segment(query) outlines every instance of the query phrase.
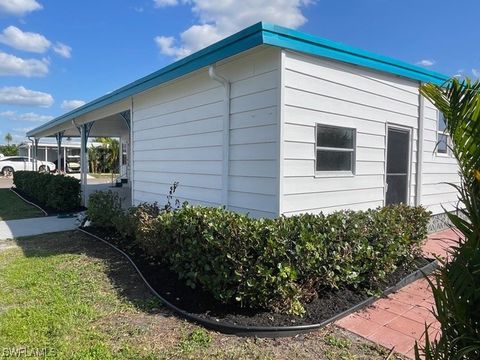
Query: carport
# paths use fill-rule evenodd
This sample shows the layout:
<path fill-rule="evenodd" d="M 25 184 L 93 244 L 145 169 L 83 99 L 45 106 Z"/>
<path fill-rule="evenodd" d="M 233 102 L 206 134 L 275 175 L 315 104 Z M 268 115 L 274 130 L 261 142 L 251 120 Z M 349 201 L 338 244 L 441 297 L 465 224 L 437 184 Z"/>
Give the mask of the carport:
<path fill-rule="evenodd" d="M 92 184 L 89 186 L 87 178 L 88 171 L 88 152 L 87 145 L 89 137 L 107 137 L 118 138 L 120 146 L 119 157 L 119 178 L 116 180 L 123 189 L 114 188 L 122 194 L 123 201 L 127 207 L 131 204 L 130 185 L 131 174 L 130 159 L 130 133 L 131 105 L 130 101 L 122 101 L 90 111 L 82 111 L 82 107 L 74 110 L 51 121 L 27 133 L 28 138 L 32 141 L 33 147 L 34 168 L 37 170 L 38 145 L 41 138 L 53 137 L 57 140 L 58 154 L 58 163 L 61 162 L 61 150 L 63 138 L 80 137 L 80 158 L 81 172 L 80 179 L 82 187 L 82 204 L 87 205 L 88 195 L 97 189 L 102 190 L 106 189 L 105 185 Z"/>

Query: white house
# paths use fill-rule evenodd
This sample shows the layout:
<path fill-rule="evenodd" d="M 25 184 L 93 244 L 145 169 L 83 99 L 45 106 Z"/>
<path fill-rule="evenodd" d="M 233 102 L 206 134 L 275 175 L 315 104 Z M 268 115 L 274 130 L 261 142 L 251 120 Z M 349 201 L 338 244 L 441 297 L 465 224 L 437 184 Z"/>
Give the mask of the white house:
<path fill-rule="evenodd" d="M 180 185 L 176 194 L 181 200 L 214 206 L 223 205 L 234 211 L 248 212 L 254 216 L 273 217 L 284 214 L 329 212 L 340 209 L 366 209 L 399 202 L 424 205 L 435 214 L 443 213 L 442 205 L 449 209 L 456 200 L 456 193 L 446 182 L 458 182 L 457 165 L 446 146 L 442 118 L 434 106 L 419 94 L 420 84 L 428 82 L 441 84 L 448 80 L 446 76 L 396 60 L 270 24 L 259 23 L 32 130 L 27 135 L 37 140 L 43 137 L 81 136 L 83 143 L 90 136 L 118 136 L 122 138 L 123 162 L 133 203 L 164 201 L 170 185 L 177 180 Z"/>

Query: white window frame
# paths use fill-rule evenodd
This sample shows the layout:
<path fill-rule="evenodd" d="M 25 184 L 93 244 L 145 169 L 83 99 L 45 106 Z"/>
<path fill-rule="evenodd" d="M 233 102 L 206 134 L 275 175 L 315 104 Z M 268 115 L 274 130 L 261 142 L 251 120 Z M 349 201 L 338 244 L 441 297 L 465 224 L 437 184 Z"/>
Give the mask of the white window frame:
<path fill-rule="evenodd" d="M 451 143 L 450 137 L 447 131 L 445 130 L 440 130 L 439 126 L 440 124 L 440 120 L 443 115 L 440 111 L 437 111 L 437 118 L 436 139 L 436 143 L 435 154 L 440 157 L 451 157 L 451 153 L 450 149 Z M 446 143 L 447 147 L 446 152 L 440 152 L 439 149 L 438 144 L 440 143 L 439 139 L 440 135 L 446 136 Z M 445 122 L 445 117 L 444 120 Z"/>
<path fill-rule="evenodd" d="M 345 126 L 339 126 L 319 123 L 315 123 L 315 135 L 314 166 L 315 177 L 341 176 L 354 176 L 356 172 L 356 137 L 357 133 L 356 128 Z M 318 143 L 318 135 L 317 137 L 319 127 L 324 127 L 353 130 L 353 140 L 352 149 L 320 146 Z M 352 153 L 352 161 L 351 170 L 317 170 L 317 150 L 320 150 L 336 152 L 348 152 Z"/>

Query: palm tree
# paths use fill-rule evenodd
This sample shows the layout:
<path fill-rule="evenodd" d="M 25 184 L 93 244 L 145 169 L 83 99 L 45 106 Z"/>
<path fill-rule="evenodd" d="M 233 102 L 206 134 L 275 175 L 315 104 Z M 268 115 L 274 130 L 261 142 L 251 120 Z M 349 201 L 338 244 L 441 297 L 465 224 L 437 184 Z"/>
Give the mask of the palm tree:
<path fill-rule="evenodd" d="M 452 141 L 451 149 L 458 162 L 461 179 L 461 185 L 452 184 L 459 192 L 459 202 L 455 213 L 447 213 L 449 219 L 463 238 L 458 247 L 453 248 L 450 261 L 442 261 L 442 266 L 434 275 L 433 280 L 428 279 L 433 292 L 436 305 L 435 316 L 441 325 L 441 337 L 432 341 L 425 330 L 425 343 L 422 347 L 415 345 L 416 359 L 464 359 L 469 360 L 480 359 L 480 81 L 473 82 L 468 79 L 462 80 L 452 79 L 444 87 L 430 84 L 424 85 L 421 89 L 422 94 L 432 102 L 445 116 L 447 129 Z"/>
<path fill-rule="evenodd" d="M 88 148 L 88 157 L 90 165 L 90 169 L 92 173 L 97 173 L 99 160 L 99 152 L 97 148 L 92 144 L 90 148 Z"/>
<path fill-rule="evenodd" d="M 105 150 L 106 150 L 105 155 L 105 160 L 107 167 L 110 171 L 112 175 L 112 183 L 113 181 L 113 177 L 114 173 L 118 172 L 119 168 L 119 155 L 120 149 L 119 140 L 114 138 L 103 137 L 101 138 L 97 138 L 96 141 L 100 142 Z"/>
<path fill-rule="evenodd" d="M 10 145 L 11 141 L 12 143 L 13 138 L 11 134 L 9 133 L 7 133 L 4 138 L 7 143 L 7 145 Z"/>

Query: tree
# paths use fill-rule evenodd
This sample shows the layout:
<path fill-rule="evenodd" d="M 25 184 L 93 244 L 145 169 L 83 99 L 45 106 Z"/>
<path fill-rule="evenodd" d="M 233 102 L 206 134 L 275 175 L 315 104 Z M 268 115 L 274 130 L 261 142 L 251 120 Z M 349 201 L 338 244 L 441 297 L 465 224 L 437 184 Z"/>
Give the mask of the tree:
<path fill-rule="evenodd" d="M 0 145 L 0 154 L 2 154 L 5 156 L 17 156 L 19 151 L 17 145 L 12 144 L 10 145 Z"/>
<path fill-rule="evenodd" d="M 446 129 L 452 140 L 451 150 L 458 162 L 461 179 L 461 185 L 452 184 L 458 191 L 459 202 L 455 213 L 447 213 L 450 221 L 463 238 L 458 246 L 452 249 L 450 261 L 442 261 L 442 266 L 434 275 L 433 280 L 428 279 L 435 299 L 436 309 L 434 314 L 441 327 L 440 339 L 429 339 L 427 328 L 425 332 L 425 344 L 421 347 L 415 344 L 416 359 L 464 359 L 469 360 L 480 359 L 480 81 L 473 82 L 468 79 L 461 81 L 453 79 L 443 86 L 429 84 L 422 86 L 421 93 L 427 98 L 443 113 L 446 120 Z"/>
<path fill-rule="evenodd" d="M 96 173 L 98 172 L 98 168 L 100 156 L 98 149 L 92 144 L 90 148 L 88 148 L 88 157 L 90 165 L 90 170 L 92 173 Z"/>
<path fill-rule="evenodd" d="M 91 155 L 96 157 L 96 168 L 102 172 L 108 172 L 112 173 L 112 180 L 114 173 L 118 173 L 119 169 L 119 154 L 120 148 L 118 139 L 106 137 L 100 137 L 95 139 L 95 141 L 101 143 L 101 147 L 97 147 L 95 151 L 89 152 L 89 156 Z"/>
<path fill-rule="evenodd" d="M 4 138 L 7 143 L 7 145 L 10 145 L 11 141 L 12 143 L 13 138 L 11 134 L 9 133 L 7 133 Z"/>

